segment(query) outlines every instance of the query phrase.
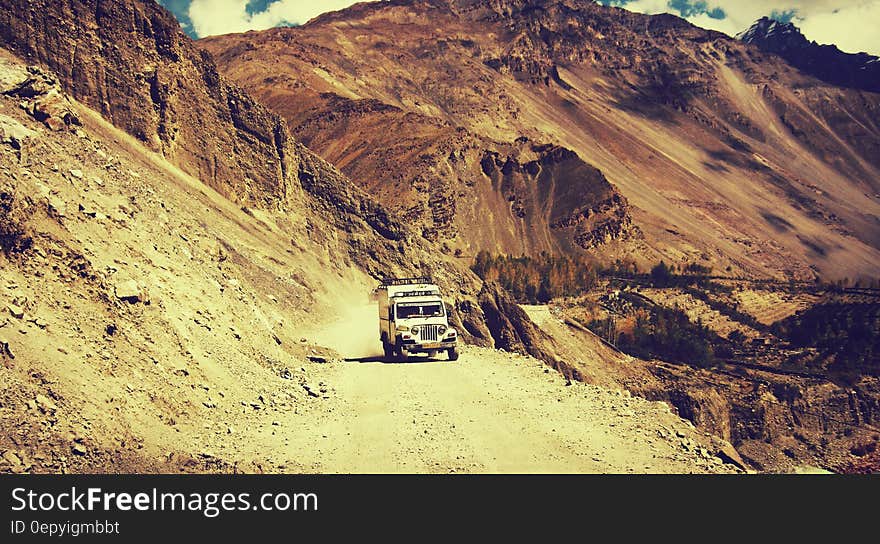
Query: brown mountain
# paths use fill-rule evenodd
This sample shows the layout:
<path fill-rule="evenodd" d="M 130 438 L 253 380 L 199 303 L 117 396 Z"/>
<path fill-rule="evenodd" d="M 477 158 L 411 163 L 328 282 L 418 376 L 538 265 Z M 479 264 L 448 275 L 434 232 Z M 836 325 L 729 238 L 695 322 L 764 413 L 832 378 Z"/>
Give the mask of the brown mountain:
<path fill-rule="evenodd" d="M 172 15 L 151 0 L 120 0 L 94 5 L 85 0 L 67 2 L 0 0 L 0 44 L 7 53 L 37 65 L 27 78 L 14 69 L 8 77 L 11 86 L 0 93 L 8 100 L 23 100 L 35 117 L 60 133 L 78 128 L 76 116 L 63 113 L 68 95 L 87 111 L 129 134 L 143 149 L 134 149 L 135 154 L 153 153 L 146 160 L 202 183 L 244 210 L 250 218 L 287 243 L 274 251 L 293 257 L 290 263 L 273 256 L 264 258 L 292 270 L 284 283 L 296 292 L 297 312 L 308 310 L 314 320 L 347 312 L 345 301 L 363 295 L 363 288 L 383 276 L 431 275 L 444 289 L 452 303 L 450 319 L 469 343 L 526 351 L 556 367 L 569 368 L 553 354 L 523 314 L 509 315 L 501 324 L 486 314 L 512 302 L 506 293 L 480 281 L 468 268 L 470 263 L 431 243 L 408 225 L 407 217 L 394 214 L 332 165 L 305 147 L 284 120 L 220 74 L 213 59 L 193 43 L 181 30 Z M 510 196 L 530 180 L 551 184 L 572 172 L 591 187 L 596 204 L 592 209 L 559 203 L 547 212 L 554 222 L 569 221 L 564 227 L 585 244 L 600 235 L 613 236 L 628 219 L 615 210 L 622 202 L 601 174 L 562 149 L 520 141 L 509 147 L 525 158 L 521 164 L 493 156 L 495 167 L 486 162 L 479 169 L 499 169 L 494 175 Z M 2 187 L 11 195 L 31 193 L 14 178 Z M 10 214 L 26 214 L 27 204 L 18 198 Z M 59 119 L 43 112 L 56 101 Z M 533 198 L 545 203 L 554 200 L 537 190 Z M 128 149 L 128 144 L 115 141 L 106 145 Z M 65 236 L 65 241 L 79 247 L 81 241 Z M 327 281 L 328 271 L 340 279 Z M 569 187 L 561 183 L 556 195 Z"/>
<path fill-rule="evenodd" d="M 172 16 L 152 1 L 118 0 L 113 2 L 0 0 L 0 347 L 0 411 L 6 424 L 0 436 L 0 472 L 320 470 L 291 461 L 286 447 L 258 442 L 277 426 L 270 417 L 296 418 L 317 428 L 328 423 L 307 399 L 331 399 L 322 378 L 345 365 L 323 365 L 344 354 L 331 346 L 370 356 L 376 349 L 375 306 L 366 320 L 350 321 L 380 276 L 430 273 L 442 285 L 450 307 L 450 319 L 470 345 L 494 346 L 534 355 L 570 373 L 570 367 L 555 358 L 551 343 L 501 289 L 481 282 L 460 259 L 444 255 L 335 168 L 303 146 L 289 131 L 285 121 L 219 74 L 213 61 L 185 36 Z M 344 317 L 345 330 L 328 342 L 319 338 L 329 324 Z M 546 148 L 548 160 L 565 162 L 566 157 Z M 239 443 L 253 448 L 242 454 Z"/>
<path fill-rule="evenodd" d="M 880 257 L 880 127 L 877 122 L 880 95 L 830 86 L 753 47 L 670 16 L 647 16 L 576 0 L 532 1 L 403 0 L 362 4 L 317 18 L 303 26 L 211 38 L 197 42 L 215 56 L 221 71 L 286 118 L 296 136 L 384 203 L 418 224 L 426 238 L 440 240 L 469 254 L 481 249 L 517 254 L 585 248 L 603 259 L 630 258 L 644 266 L 662 258 L 760 276 L 808 278 L 874 276 Z"/>
<path fill-rule="evenodd" d="M 461 315 L 470 321 L 468 330 L 492 343 L 476 298 L 481 284 L 463 265 L 439 253 L 334 167 L 304 147 L 289 131 L 284 120 L 220 75 L 211 56 L 196 47 L 182 31 L 172 15 L 152 1 L 126 0 L 102 3 L 0 0 L 0 45 L 30 62 L 41 64 L 56 74 L 59 88 L 98 113 L 176 167 L 238 204 L 266 211 L 296 248 L 329 262 L 328 266 L 345 270 L 354 267 L 376 278 L 385 275 L 409 275 L 428 271 L 450 291 L 460 293 L 467 309 Z M 28 80 L 21 89 L 9 90 L 9 96 L 34 96 L 33 81 Z"/>

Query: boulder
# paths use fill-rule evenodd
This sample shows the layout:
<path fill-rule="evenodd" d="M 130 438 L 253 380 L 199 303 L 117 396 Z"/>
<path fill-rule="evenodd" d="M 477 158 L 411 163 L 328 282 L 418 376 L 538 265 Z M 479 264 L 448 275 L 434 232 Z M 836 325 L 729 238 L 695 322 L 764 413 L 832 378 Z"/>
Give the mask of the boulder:
<path fill-rule="evenodd" d="M 20 306 L 13 304 L 7 304 L 7 308 L 10 314 L 17 319 L 22 319 L 24 316 L 24 310 Z"/>
<path fill-rule="evenodd" d="M 51 131 L 58 132 L 66 128 L 66 124 L 61 120 L 56 117 L 47 117 L 43 122 Z"/>
<path fill-rule="evenodd" d="M 73 125 L 81 125 L 80 120 L 73 111 L 71 101 L 62 93 L 58 79 L 52 74 L 36 66 L 28 66 L 26 77 L 22 80 L 20 70 L 5 77 L 0 77 L 3 93 L 25 99 L 23 107 L 29 114 L 37 120 L 44 123 L 50 130 L 59 131 Z"/>
<path fill-rule="evenodd" d="M 59 217 L 64 217 L 67 211 L 66 204 L 62 199 L 54 195 L 50 195 L 46 197 L 48 210 L 50 214 Z"/>
<path fill-rule="evenodd" d="M 57 406 L 51 399 L 44 395 L 38 394 L 35 399 L 37 405 L 41 412 L 46 413 L 50 412 L 54 412 L 58 410 Z"/>
<path fill-rule="evenodd" d="M 27 139 L 35 135 L 35 132 L 26 127 L 13 118 L 0 114 L 0 143 L 11 145 L 15 149 L 21 149 Z"/>
<path fill-rule="evenodd" d="M 77 125 L 81 124 L 78 118 L 72 110 L 70 101 L 65 96 L 61 94 L 58 88 L 54 88 L 36 99 L 30 112 L 33 117 L 39 121 L 43 122 L 46 127 L 53 131 L 61 131 L 72 125 Z"/>
<path fill-rule="evenodd" d="M 5 59 L 0 59 L 0 94 L 9 94 L 13 93 L 25 83 L 29 79 L 30 75 L 24 67 L 18 64 L 9 62 Z"/>
<path fill-rule="evenodd" d="M 136 280 L 125 280 L 117 283 L 114 290 L 117 298 L 131 302 L 137 302 L 141 301 L 141 290 Z"/>

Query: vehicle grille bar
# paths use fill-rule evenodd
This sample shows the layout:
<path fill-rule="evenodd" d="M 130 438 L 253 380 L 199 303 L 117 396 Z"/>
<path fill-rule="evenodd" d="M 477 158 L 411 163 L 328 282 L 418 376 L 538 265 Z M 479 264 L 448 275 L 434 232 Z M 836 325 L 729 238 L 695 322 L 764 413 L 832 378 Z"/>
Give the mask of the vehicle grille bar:
<path fill-rule="evenodd" d="M 421 340 L 426 341 L 437 341 L 439 337 L 439 325 L 428 325 L 423 327 Z"/>

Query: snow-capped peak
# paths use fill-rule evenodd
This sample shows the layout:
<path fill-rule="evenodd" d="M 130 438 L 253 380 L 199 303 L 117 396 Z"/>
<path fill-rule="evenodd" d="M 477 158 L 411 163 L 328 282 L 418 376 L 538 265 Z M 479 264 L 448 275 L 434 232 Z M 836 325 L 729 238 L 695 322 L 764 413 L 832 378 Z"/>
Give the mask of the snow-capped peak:
<path fill-rule="evenodd" d="M 791 23 L 783 23 L 767 17 L 762 17 L 746 30 L 736 35 L 736 39 L 749 43 L 770 37 L 778 38 L 784 35 L 801 35 L 800 31 Z"/>

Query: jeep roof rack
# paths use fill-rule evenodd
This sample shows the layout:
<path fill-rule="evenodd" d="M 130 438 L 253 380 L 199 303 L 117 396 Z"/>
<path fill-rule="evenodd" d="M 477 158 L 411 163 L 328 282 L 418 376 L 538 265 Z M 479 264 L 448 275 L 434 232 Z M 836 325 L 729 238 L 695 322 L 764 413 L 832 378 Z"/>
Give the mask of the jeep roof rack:
<path fill-rule="evenodd" d="M 415 284 L 428 284 L 432 283 L 431 277 L 426 276 L 421 277 L 401 278 L 385 278 L 381 280 L 380 287 Z"/>

